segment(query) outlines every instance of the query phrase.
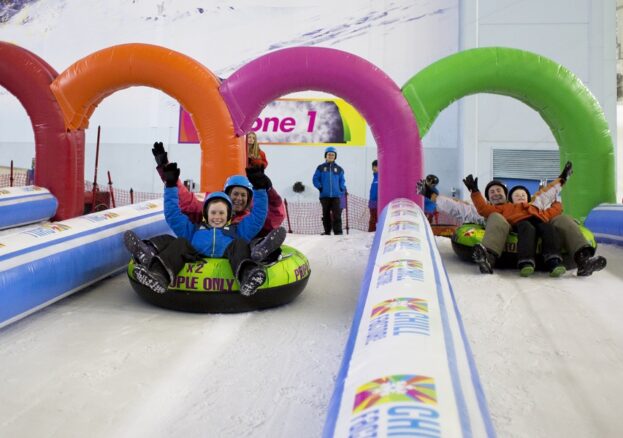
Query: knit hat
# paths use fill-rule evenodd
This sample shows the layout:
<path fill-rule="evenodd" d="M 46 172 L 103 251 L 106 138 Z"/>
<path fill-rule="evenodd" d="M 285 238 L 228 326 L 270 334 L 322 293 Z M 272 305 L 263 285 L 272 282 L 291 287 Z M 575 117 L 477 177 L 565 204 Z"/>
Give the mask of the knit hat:
<path fill-rule="evenodd" d="M 232 216 L 233 206 L 232 202 L 230 198 L 226 193 L 222 192 L 213 192 L 208 195 L 204 201 L 203 212 L 204 217 L 207 219 L 207 215 L 208 207 L 209 203 L 216 200 L 224 201 L 227 206 L 228 215 L 227 216 L 227 221 L 231 220 Z"/>
<path fill-rule="evenodd" d="M 522 190 L 526 192 L 528 200 L 528 202 L 530 202 L 531 196 L 531 194 L 527 187 L 521 185 L 517 185 L 512 188 L 511 189 L 508 193 L 508 198 L 512 203 L 512 196 L 514 192 L 518 190 Z"/>
<path fill-rule="evenodd" d="M 486 199 L 489 201 L 489 189 L 494 186 L 498 186 L 502 187 L 507 198 L 509 197 L 508 194 L 508 190 L 505 184 L 502 182 L 498 180 L 493 180 L 489 182 L 485 188 L 485 191 L 484 191 Z"/>

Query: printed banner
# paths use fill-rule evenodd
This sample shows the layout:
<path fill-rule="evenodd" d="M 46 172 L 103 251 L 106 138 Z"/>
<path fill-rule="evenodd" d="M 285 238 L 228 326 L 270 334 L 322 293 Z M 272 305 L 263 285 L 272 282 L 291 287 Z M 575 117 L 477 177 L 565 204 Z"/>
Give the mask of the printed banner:
<path fill-rule="evenodd" d="M 356 109 L 345 101 L 337 98 L 326 98 L 288 99 L 284 98 L 276 100 L 267 105 L 251 127 L 252 131 L 256 132 L 260 144 L 303 145 L 319 145 L 362 146 L 366 145 L 366 122 Z M 199 143 L 198 134 L 193 124 L 189 113 L 180 107 L 178 143 Z"/>
<path fill-rule="evenodd" d="M 385 437 L 389 436 L 448 437 L 477 437 L 494 435 L 475 367 L 471 358 L 447 277 L 429 224 L 422 210 L 412 200 L 400 199 L 391 202 L 381 215 L 366 274 L 341 370 L 338 375 L 323 437 Z"/>

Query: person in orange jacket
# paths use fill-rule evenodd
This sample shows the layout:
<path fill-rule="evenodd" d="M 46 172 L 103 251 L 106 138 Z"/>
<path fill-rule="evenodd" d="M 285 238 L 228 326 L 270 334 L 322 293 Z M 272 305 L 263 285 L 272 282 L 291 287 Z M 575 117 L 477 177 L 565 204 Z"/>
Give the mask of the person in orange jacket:
<path fill-rule="evenodd" d="M 518 240 L 517 244 L 518 268 L 522 277 L 527 277 L 534 274 L 536 253 L 537 238 L 541 238 L 542 243 L 541 250 L 546 269 L 549 271 L 551 277 L 559 277 L 566 272 L 561 254 L 561 238 L 550 221 L 545 222 L 534 216 L 527 219 L 517 222 L 514 227 L 517 233 Z M 529 189 L 519 184 L 511 189 L 508 196 L 513 204 L 523 205 L 527 205 L 531 203 L 531 198 Z M 552 205 L 560 204 L 557 200 Z"/>

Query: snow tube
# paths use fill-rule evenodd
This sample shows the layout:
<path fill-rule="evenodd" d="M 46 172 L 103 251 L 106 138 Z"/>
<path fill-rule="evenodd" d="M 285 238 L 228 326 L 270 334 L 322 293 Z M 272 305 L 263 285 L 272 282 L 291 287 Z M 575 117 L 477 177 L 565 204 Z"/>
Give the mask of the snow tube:
<path fill-rule="evenodd" d="M 593 231 L 597 241 L 601 243 L 606 243 L 615 244 L 623 246 L 623 204 L 600 204 L 589 213 L 585 222 L 586 227 Z"/>
<path fill-rule="evenodd" d="M 44 221 L 50 219 L 56 212 L 58 205 L 57 199 L 46 189 L 35 186 L 18 187 L 4 188 L 0 189 L 0 229 L 10 228 L 32 223 Z"/>
<path fill-rule="evenodd" d="M 137 282 L 134 276 L 134 264 L 132 260 L 128 266 L 128 275 L 131 285 L 139 296 L 153 305 L 174 310 L 199 313 L 238 313 L 269 308 L 287 304 L 296 298 L 305 288 L 311 273 L 307 258 L 295 248 L 282 245 L 282 259 L 267 267 L 267 281 L 254 296 L 246 297 L 237 292 L 239 288 L 230 267 L 228 260 L 224 258 L 206 258 L 199 262 L 186 264 L 166 293 L 158 294 Z"/>
<path fill-rule="evenodd" d="M 458 227 L 452 237 L 452 246 L 454 251 L 461 260 L 472 262 L 472 256 L 473 246 L 482 241 L 485 233 L 484 225 L 467 223 Z M 516 268 L 517 264 L 517 244 L 518 238 L 516 233 L 510 232 L 507 238 L 505 249 L 501 256 L 496 263 L 496 267 L 501 268 Z M 583 235 L 595 249 L 597 245 L 592 232 L 584 226 L 580 225 L 579 226 Z M 565 266 L 569 269 L 575 268 L 575 263 L 570 255 L 563 250 L 562 254 Z M 537 256 L 536 261 L 537 269 L 543 269 L 543 262 L 540 256 L 540 239 L 537 245 Z"/>

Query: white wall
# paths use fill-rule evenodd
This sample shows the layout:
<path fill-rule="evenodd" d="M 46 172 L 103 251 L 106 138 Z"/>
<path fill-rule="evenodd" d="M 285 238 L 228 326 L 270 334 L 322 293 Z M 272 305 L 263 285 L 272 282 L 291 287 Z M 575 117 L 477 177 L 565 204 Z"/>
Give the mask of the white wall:
<path fill-rule="evenodd" d="M 523 0 L 476 0 L 461 2 L 461 49 L 495 46 L 512 47 L 541 54 L 566 67 L 580 78 L 593 93 L 602 106 L 612 132 L 616 134 L 616 39 L 615 0 Z M 484 182 L 492 178 L 492 148 L 556 149 L 557 145 L 548 127 L 535 111 L 511 98 L 493 95 L 470 96 L 460 102 L 460 120 L 464 159 L 456 177 L 458 182 L 465 174 L 474 173 Z"/>

